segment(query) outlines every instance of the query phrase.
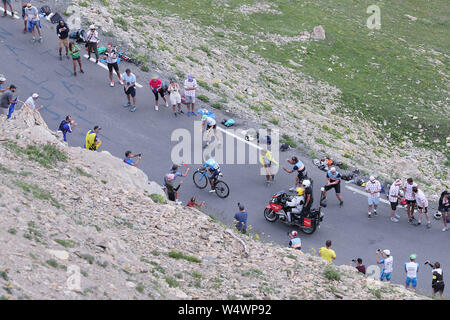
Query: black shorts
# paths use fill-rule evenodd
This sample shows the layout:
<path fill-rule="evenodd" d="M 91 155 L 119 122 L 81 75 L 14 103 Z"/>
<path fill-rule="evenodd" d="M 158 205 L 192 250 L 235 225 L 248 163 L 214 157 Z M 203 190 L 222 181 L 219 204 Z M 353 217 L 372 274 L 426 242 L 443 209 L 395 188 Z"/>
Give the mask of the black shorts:
<path fill-rule="evenodd" d="M 395 211 L 398 205 L 398 200 L 395 202 L 390 202 L 391 208 L 394 212 Z"/>
<path fill-rule="evenodd" d="M 422 212 L 424 213 L 428 213 L 428 210 L 427 209 L 429 208 L 425 207 L 426 208 L 420 207 L 418 205 L 418 209 L 423 210 Z"/>
<path fill-rule="evenodd" d="M 416 200 L 406 200 L 407 204 L 415 204 L 416 202 Z"/>
<path fill-rule="evenodd" d="M 212 128 L 215 130 L 216 130 L 216 125 L 211 126 L 207 125 L 206 130 L 208 130 Z"/>
<path fill-rule="evenodd" d="M 135 97 L 136 93 L 134 85 L 133 87 L 128 88 L 128 90 L 125 90 L 125 88 L 124 88 L 125 94 L 130 95 L 133 97 Z"/>
<path fill-rule="evenodd" d="M 27 6 L 28 5 L 24 5 L 23 7 L 22 5 L 22 16 L 25 21 L 25 9 Z"/>
<path fill-rule="evenodd" d="M 297 175 L 299 180 L 300 181 L 304 179 L 304 174 L 306 169 L 304 167 L 303 170 L 299 171 L 297 171 Z"/>
<path fill-rule="evenodd" d="M 164 97 L 164 92 L 162 88 L 156 91 L 152 90 L 153 93 L 155 97 L 155 100 L 158 100 L 158 92 L 160 96 L 163 97 Z"/>
<path fill-rule="evenodd" d="M 113 63 L 107 63 L 108 68 L 109 72 L 112 72 L 114 68 L 114 70 L 118 73 L 119 73 L 119 68 L 117 62 Z"/>
<path fill-rule="evenodd" d="M 332 185 L 328 185 L 324 186 L 325 190 L 325 191 L 329 191 L 329 190 L 334 188 L 336 193 L 336 194 L 340 194 L 340 181 L 339 183 Z"/>
<path fill-rule="evenodd" d="M 439 283 L 432 285 L 432 288 L 434 293 L 439 293 L 437 292 L 443 293 L 445 286 L 445 284 L 443 283 Z"/>

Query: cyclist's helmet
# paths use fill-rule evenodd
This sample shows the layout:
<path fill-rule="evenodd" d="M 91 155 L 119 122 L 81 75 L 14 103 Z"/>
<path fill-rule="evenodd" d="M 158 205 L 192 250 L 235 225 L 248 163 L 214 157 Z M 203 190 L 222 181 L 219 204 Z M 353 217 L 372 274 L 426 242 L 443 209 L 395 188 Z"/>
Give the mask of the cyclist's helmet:
<path fill-rule="evenodd" d="M 311 184 L 312 183 L 308 180 L 303 180 L 303 182 L 302 183 L 305 188 L 308 188 Z"/>
<path fill-rule="evenodd" d="M 299 187 L 295 190 L 297 191 L 297 195 L 299 195 L 299 196 L 304 194 L 304 188 Z"/>
<path fill-rule="evenodd" d="M 296 237 L 297 237 L 298 234 L 297 231 L 293 230 L 289 233 L 291 235 L 289 236 Z"/>

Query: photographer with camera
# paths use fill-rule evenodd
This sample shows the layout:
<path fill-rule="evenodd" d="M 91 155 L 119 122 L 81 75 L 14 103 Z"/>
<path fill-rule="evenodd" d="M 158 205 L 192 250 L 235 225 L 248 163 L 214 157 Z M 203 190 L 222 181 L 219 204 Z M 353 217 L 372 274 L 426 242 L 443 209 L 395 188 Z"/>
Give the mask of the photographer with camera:
<path fill-rule="evenodd" d="M 363 262 L 361 258 L 356 258 L 358 259 L 352 259 L 350 263 L 350 266 L 353 266 L 354 262 L 356 265 L 356 269 L 363 274 L 366 274 L 366 267 L 361 263 Z"/>
<path fill-rule="evenodd" d="M 432 264 L 427 260 L 424 265 L 429 265 L 432 269 L 432 290 L 433 288 L 432 295 L 434 298 L 435 294 L 439 292 L 441 298 L 443 297 L 443 293 L 445 286 L 443 279 L 443 272 L 440 266 L 440 262 L 434 262 L 436 263 Z"/>
<path fill-rule="evenodd" d="M 380 281 L 383 281 L 385 278 L 387 282 L 390 282 L 393 269 L 393 257 L 388 249 L 381 251 L 381 249 L 377 249 L 376 254 L 376 258 L 377 264 L 382 264 L 383 266 L 380 276 Z M 380 262 L 379 255 L 382 255 L 383 258 Z"/>
<path fill-rule="evenodd" d="M 128 164 L 135 167 L 138 165 L 142 157 L 142 155 L 141 153 L 137 154 L 132 154 L 131 151 L 126 151 L 125 154 L 125 158 L 123 161 Z M 131 158 L 136 158 L 136 157 L 138 158 L 137 161 L 135 161 Z"/>

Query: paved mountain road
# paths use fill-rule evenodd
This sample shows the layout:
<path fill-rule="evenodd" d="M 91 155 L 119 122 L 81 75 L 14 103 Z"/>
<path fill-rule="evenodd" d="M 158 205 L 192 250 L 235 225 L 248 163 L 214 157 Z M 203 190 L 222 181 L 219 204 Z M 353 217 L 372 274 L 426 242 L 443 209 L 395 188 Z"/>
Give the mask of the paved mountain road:
<path fill-rule="evenodd" d="M 31 43 L 31 35 L 22 33 L 23 25 L 22 20 L 13 20 L 9 18 L 0 18 L 0 49 L 1 57 L 0 72 L 6 76 L 8 84 L 14 83 L 18 88 L 19 99 L 23 101 L 34 92 L 40 93 L 40 103 L 46 105 L 41 113 L 51 129 L 56 130 L 61 120 L 69 113 L 78 124 L 73 133 L 68 135 L 68 141 L 70 146 L 83 146 L 86 132 L 97 124 L 103 128 L 99 138 L 104 141 L 100 150 L 107 150 L 115 156 L 123 157 L 125 150 L 144 153 L 139 167 L 146 172 L 151 180 L 161 183 L 164 175 L 171 166 L 171 150 L 175 143 L 170 140 L 172 132 L 179 128 L 187 129 L 193 136 L 194 118 L 184 115 L 176 118 L 160 101 L 159 113 L 154 110 L 154 98 L 147 86 L 151 73 L 143 73 L 134 66 L 124 62 L 119 64 L 122 73 L 127 66 L 137 75 L 137 81 L 145 87 L 137 90 L 137 111 L 133 113 L 122 107 L 125 97 L 122 87 L 117 82 L 115 87 L 110 87 L 107 71 L 84 58 L 82 62 L 85 74 L 78 73 L 75 78 L 72 73 L 72 60 L 58 60 L 55 26 L 46 21 L 43 22 L 44 43 Z M 367 219 L 367 198 L 346 188 L 344 182 L 341 187 L 345 205 L 341 209 L 332 190 L 328 195 L 328 206 L 325 210 L 325 217 L 320 229 L 310 236 L 301 234 L 304 252 L 322 247 L 327 239 L 331 239 L 337 255 L 336 264 L 348 264 L 352 258 L 361 257 L 367 267 L 375 263 L 375 249 L 388 247 L 394 255 L 394 266 L 393 281 L 403 284 L 405 277 L 403 266 L 411 253 L 416 253 L 421 264 L 419 275 L 419 292 L 431 294 L 431 269 L 422 265 L 425 260 L 440 261 L 445 273 L 450 266 L 450 255 L 448 243 L 450 233 L 441 233 L 442 223 L 433 219 L 431 229 L 411 226 L 406 221 L 406 213 L 401 209 L 401 223 L 394 224 L 389 221 L 390 207 L 381 203 L 378 216 L 371 220 Z M 274 192 L 291 187 L 295 178 L 280 169 L 273 185 L 267 188 L 264 184 L 264 177 L 259 175 L 259 165 L 221 165 L 225 180 L 232 190 L 228 199 L 221 199 L 205 190 L 196 189 L 192 181 L 192 174 L 199 164 L 190 165 L 191 171 L 180 190 L 180 198 L 185 205 L 190 196 L 197 195 L 198 199 L 206 201 L 208 211 L 222 221 L 231 225 L 238 202 L 244 203 L 249 213 L 248 223 L 252 226 L 252 233 L 258 234 L 262 240 L 284 245 L 288 243 L 287 231 L 291 229 L 280 222 L 270 223 L 263 218 L 263 210 Z M 300 158 L 306 164 L 308 173 L 314 181 L 314 206 L 318 205 L 320 186 L 325 183 L 325 173 L 313 167 L 310 159 L 299 152 Z M 280 153 L 280 164 L 289 167 L 285 160 L 292 152 Z M 215 111 L 219 123 L 222 118 L 220 112 Z M 200 101 L 195 108 L 204 105 Z M 160 75 L 165 79 L 169 75 Z"/>

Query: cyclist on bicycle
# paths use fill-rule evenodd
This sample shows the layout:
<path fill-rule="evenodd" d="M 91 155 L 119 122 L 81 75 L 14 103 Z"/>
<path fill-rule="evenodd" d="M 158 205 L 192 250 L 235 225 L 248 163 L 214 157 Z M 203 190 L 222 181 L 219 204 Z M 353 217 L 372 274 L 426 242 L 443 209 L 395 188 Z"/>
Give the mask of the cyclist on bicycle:
<path fill-rule="evenodd" d="M 217 178 L 217 177 L 221 172 L 219 164 L 212 158 L 209 158 L 205 163 L 202 169 L 203 171 L 207 169 L 209 170 L 210 174 L 209 179 L 211 187 L 210 193 L 215 192 L 215 182 Z"/>

